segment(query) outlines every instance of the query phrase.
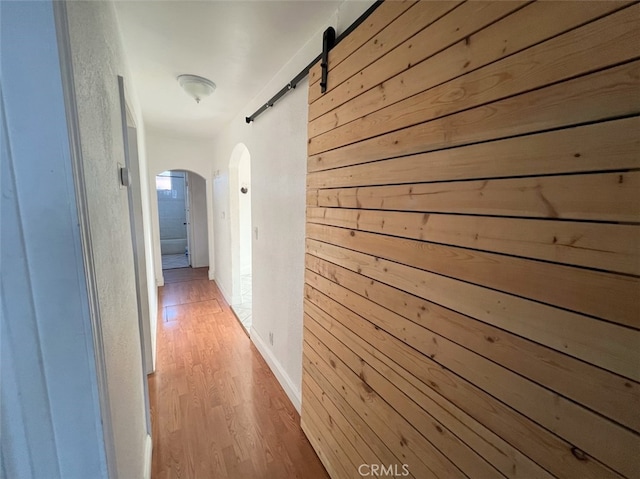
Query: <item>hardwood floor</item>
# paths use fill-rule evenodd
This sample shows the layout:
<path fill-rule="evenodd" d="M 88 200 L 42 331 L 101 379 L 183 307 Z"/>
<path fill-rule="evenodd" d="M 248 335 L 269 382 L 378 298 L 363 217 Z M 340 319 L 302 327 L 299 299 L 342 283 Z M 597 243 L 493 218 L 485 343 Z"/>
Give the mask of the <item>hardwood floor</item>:
<path fill-rule="evenodd" d="M 213 282 L 208 280 L 205 268 L 193 269 L 165 270 L 165 286 L 160 288 L 159 299 L 156 371 L 149 379 L 153 440 L 152 479 L 190 478 L 195 479 L 229 478 L 233 479 L 324 478 L 329 477 L 299 426 L 300 418 L 261 356 L 245 333 Z"/>

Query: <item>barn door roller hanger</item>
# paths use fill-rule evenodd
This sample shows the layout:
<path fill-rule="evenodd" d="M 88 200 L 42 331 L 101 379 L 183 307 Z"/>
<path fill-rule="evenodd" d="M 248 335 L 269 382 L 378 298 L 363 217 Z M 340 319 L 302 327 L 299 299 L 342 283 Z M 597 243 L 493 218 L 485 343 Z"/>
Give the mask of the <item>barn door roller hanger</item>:
<path fill-rule="evenodd" d="M 320 84 L 321 89 L 321 93 L 325 93 L 327 89 L 328 71 L 329 66 L 328 63 L 328 59 L 329 51 L 335 46 L 336 34 L 334 27 L 329 27 L 324 31 L 323 36 L 323 46 L 321 64 L 322 74 Z"/>

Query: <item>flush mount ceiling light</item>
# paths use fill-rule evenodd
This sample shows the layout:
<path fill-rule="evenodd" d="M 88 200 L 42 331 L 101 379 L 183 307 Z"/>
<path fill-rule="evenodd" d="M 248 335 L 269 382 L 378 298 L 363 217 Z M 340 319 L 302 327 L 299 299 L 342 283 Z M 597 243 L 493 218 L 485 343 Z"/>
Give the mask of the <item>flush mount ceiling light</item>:
<path fill-rule="evenodd" d="M 198 104 L 200 101 L 213 93 L 216 87 L 215 83 L 203 77 L 186 74 L 177 77 L 178 82 L 188 95 L 195 99 Z"/>

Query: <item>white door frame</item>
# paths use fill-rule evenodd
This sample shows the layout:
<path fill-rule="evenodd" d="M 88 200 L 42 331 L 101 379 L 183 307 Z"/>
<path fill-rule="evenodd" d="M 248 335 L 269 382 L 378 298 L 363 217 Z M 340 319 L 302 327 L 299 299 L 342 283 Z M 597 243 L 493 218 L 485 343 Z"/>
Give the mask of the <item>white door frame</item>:
<path fill-rule="evenodd" d="M 146 375 L 153 372 L 153 365 L 150 326 L 150 316 L 147 283 L 146 285 L 144 232 L 142 220 L 142 206 L 137 149 L 137 137 L 135 133 L 135 125 L 129 128 L 128 110 L 126 101 L 124 79 L 119 74 L 117 78 L 120 101 L 125 163 L 128 180 L 127 191 L 133 256 L 139 331 L 142 361 L 141 368 L 145 407 L 146 431 L 151 436 L 150 401 L 148 383 Z"/>

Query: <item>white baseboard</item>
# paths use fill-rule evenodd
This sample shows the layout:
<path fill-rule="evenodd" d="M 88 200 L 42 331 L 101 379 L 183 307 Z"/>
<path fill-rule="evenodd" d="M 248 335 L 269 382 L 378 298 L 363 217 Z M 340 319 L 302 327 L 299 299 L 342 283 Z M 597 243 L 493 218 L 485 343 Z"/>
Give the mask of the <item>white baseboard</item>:
<path fill-rule="evenodd" d="M 237 296 L 238 297 L 234 297 L 226 291 L 222 285 L 222 284 L 223 283 L 216 278 L 213 280 L 216 281 L 217 286 L 220 290 L 227 304 L 232 305 L 240 304 L 241 302 L 241 297 Z"/>
<path fill-rule="evenodd" d="M 213 268 L 209 267 L 208 272 L 208 279 L 212 281 L 216 280 L 215 279 L 215 272 Z"/>
<path fill-rule="evenodd" d="M 143 479 L 151 479 L 152 457 L 152 440 L 151 435 L 147 435 L 145 445 L 144 468 Z"/>
<path fill-rule="evenodd" d="M 233 299 L 229 293 L 223 288 L 222 283 L 218 278 L 213 278 L 216 283 L 216 285 L 221 292 L 225 300 L 229 305 L 233 304 L 231 300 Z"/>
<path fill-rule="evenodd" d="M 265 360 L 274 374 L 295 408 L 300 415 L 301 409 L 301 391 L 294 385 L 289 376 L 284 370 L 279 362 L 272 353 L 270 349 L 256 330 L 252 326 L 250 333 L 250 338 Z"/>

